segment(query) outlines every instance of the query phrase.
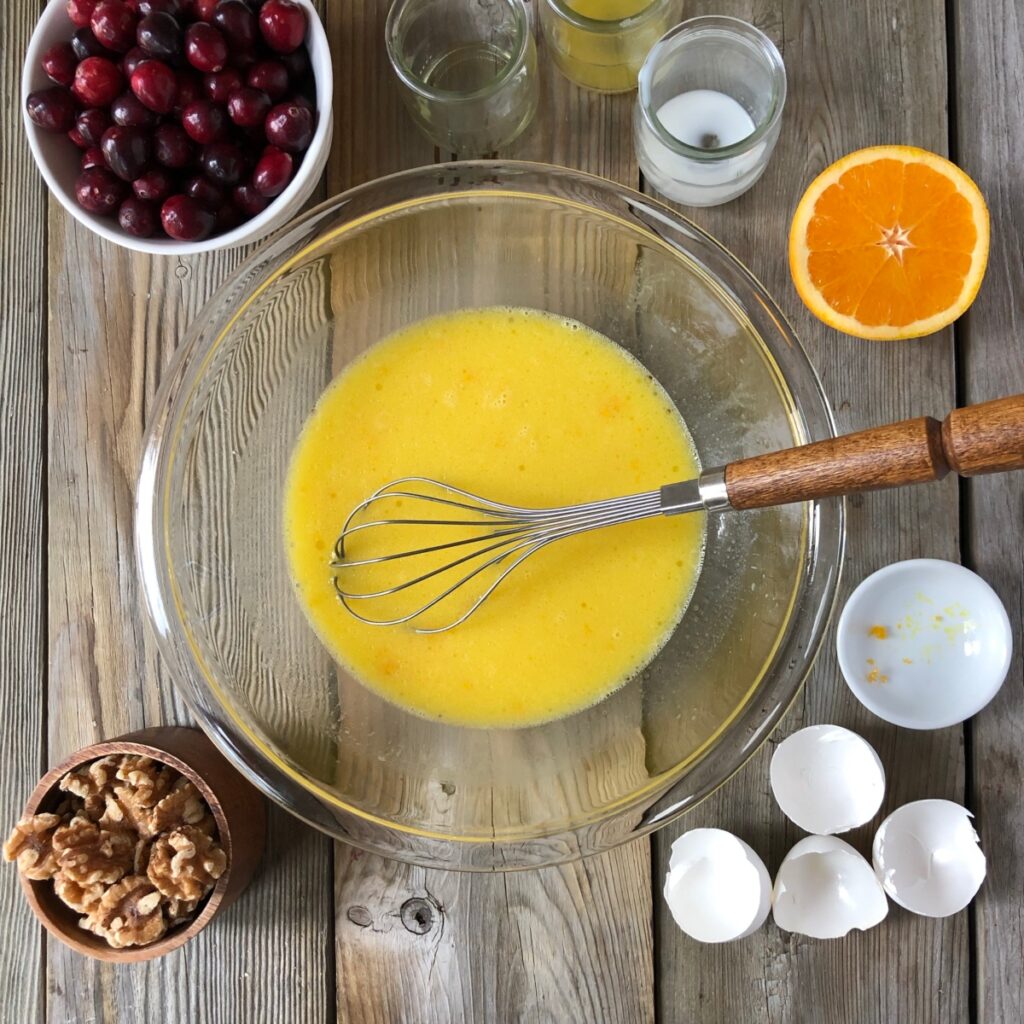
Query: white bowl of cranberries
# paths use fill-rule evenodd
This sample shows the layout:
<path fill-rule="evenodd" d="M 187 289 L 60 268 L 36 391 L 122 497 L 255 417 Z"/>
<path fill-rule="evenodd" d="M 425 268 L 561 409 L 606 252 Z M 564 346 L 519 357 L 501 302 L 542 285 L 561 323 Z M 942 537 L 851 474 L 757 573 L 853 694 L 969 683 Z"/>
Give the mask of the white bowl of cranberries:
<path fill-rule="evenodd" d="M 182 255 L 257 241 L 295 215 L 317 185 L 330 151 L 333 72 L 326 35 L 310 0 L 50 0 L 30 41 L 22 82 L 24 123 L 32 153 L 52 192 L 75 218 L 106 239 L 136 251 Z"/>

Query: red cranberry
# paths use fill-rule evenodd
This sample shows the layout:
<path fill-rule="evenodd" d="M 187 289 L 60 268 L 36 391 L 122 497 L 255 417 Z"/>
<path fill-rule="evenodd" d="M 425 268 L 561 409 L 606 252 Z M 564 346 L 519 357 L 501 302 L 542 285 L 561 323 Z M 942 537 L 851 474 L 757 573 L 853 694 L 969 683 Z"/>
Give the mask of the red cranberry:
<path fill-rule="evenodd" d="M 161 218 L 164 230 L 172 238 L 184 241 L 197 241 L 209 234 L 215 223 L 215 215 L 191 197 L 179 194 L 172 196 L 165 201 L 161 209 Z"/>
<path fill-rule="evenodd" d="M 247 72 L 246 79 L 247 85 L 265 92 L 273 102 L 279 100 L 286 95 L 289 89 L 289 76 L 284 64 L 278 60 L 265 60 L 258 62 L 250 67 Z"/>
<path fill-rule="evenodd" d="M 311 69 L 307 49 L 303 46 L 288 54 L 281 55 L 281 60 L 293 82 L 297 82 L 309 74 Z"/>
<path fill-rule="evenodd" d="M 90 22 L 93 11 L 97 4 L 97 0 L 67 0 L 66 9 L 70 20 L 79 28 L 88 26 Z"/>
<path fill-rule="evenodd" d="M 176 18 L 182 14 L 182 4 L 177 0 L 139 0 L 137 8 L 141 17 L 145 17 L 155 13 L 166 13 Z"/>
<path fill-rule="evenodd" d="M 205 208 L 215 211 L 225 202 L 224 194 L 220 187 L 201 175 L 196 175 L 185 180 L 182 187 L 185 194 L 199 203 Z"/>
<path fill-rule="evenodd" d="M 126 191 L 126 185 L 107 169 L 102 167 L 93 167 L 81 173 L 75 183 L 75 193 L 77 201 L 84 209 L 102 216 L 114 215 Z"/>
<path fill-rule="evenodd" d="M 85 151 L 82 156 L 80 166 L 83 171 L 98 167 L 106 169 L 106 163 L 101 149 L 97 146 L 92 146 Z"/>
<path fill-rule="evenodd" d="M 234 205 L 248 217 L 254 217 L 263 211 L 269 204 L 270 200 L 265 196 L 260 194 L 252 184 L 242 184 L 233 189 L 232 198 Z"/>
<path fill-rule="evenodd" d="M 185 51 L 187 59 L 192 66 L 203 72 L 215 72 L 220 70 L 226 65 L 228 52 L 224 36 L 213 26 L 202 22 L 198 22 L 189 26 L 185 35 Z"/>
<path fill-rule="evenodd" d="M 290 53 L 300 46 L 304 40 L 306 29 L 306 18 L 302 7 L 290 0 L 267 0 L 260 9 L 259 18 L 259 27 L 265 41 L 270 48 L 279 53 Z"/>
<path fill-rule="evenodd" d="M 199 100 L 186 107 L 182 114 L 182 126 L 191 139 L 204 145 L 221 139 L 227 130 L 228 120 L 224 107 L 214 104 L 207 100 Z"/>
<path fill-rule="evenodd" d="M 79 62 L 89 57 L 97 56 L 110 57 L 114 56 L 108 49 L 101 44 L 89 27 L 77 29 L 71 40 L 72 49 Z"/>
<path fill-rule="evenodd" d="M 227 103 L 231 94 L 242 86 L 242 79 L 240 73 L 234 68 L 226 68 L 221 71 L 207 74 L 203 79 L 203 87 L 206 97 L 214 102 L 223 104 Z"/>
<path fill-rule="evenodd" d="M 157 121 L 157 115 L 142 103 L 134 93 L 126 91 L 116 98 L 112 104 L 110 110 L 112 118 L 117 125 L 133 127 L 153 127 Z"/>
<path fill-rule="evenodd" d="M 137 45 L 149 55 L 158 59 L 171 60 L 179 57 L 182 47 L 182 36 L 180 27 L 174 16 L 165 12 L 154 12 L 148 14 L 139 21 L 136 32 Z"/>
<path fill-rule="evenodd" d="M 94 34 L 101 44 L 116 52 L 122 53 L 128 50 L 135 42 L 136 17 L 126 4 L 117 0 L 101 0 L 94 9 L 90 21 L 90 26 Z"/>
<path fill-rule="evenodd" d="M 218 185 L 232 186 L 238 183 L 245 169 L 245 157 L 240 147 L 230 142 L 216 142 L 204 147 L 199 161 L 206 176 Z"/>
<path fill-rule="evenodd" d="M 268 142 L 288 151 L 301 152 L 308 148 L 313 135 L 314 121 L 312 112 L 306 107 L 292 100 L 272 107 L 265 120 L 265 134 Z"/>
<path fill-rule="evenodd" d="M 131 195 L 121 203 L 118 213 L 118 220 L 122 229 L 134 237 L 149 238 L 156 232 L 159 222 L 155 207 L 150 203 Z"/>
<path fill-rule="evenodd" d="M 76 105 L 73 97 L 67 89 L 61 86 L 53 86 L 31 93 L 27 98 L 26 107 L 29 117 L 36 126 L 46 131 L 56 133 L 66 133 L 75 125 L 76 115 Z"/>
<path fill-rule="evenodd" d="M 266 146 L 253 172 L 252 183 L 255 190 L 264 197 L 273 198 L 280 194 L 286 187 L 292 176 L 293 170 L 293 159 L 290 154 L 274 146 Z"/>
<path fill-rule="evenodd" d="M 212 22 L 222 33 L 231 47 L 237 50 L 251 50 L 257 42 L 258 34 L 256 17 L 246 3 L 241 0 L 220 0 L 214 11 Z"/>
<path fill-rule="evenodd" d="M 88 57 L 79 64 L 76 70 L 72 90 L 77 98 L 86 106 L 104 106 L 110 103 L 118 94 L 122 88 L 123 80 L 121 73 L 113 62 L 103 57 Z"/>
<path fill-rule="evenodd" d="M 107 110 L 103 108 L 97 107 L 85 110 L 78 114 L 75 125 L 80 134 L 90 146 L 98 146 L 103 134 L 111 124 L 111 118 Z"/>
<path fill-rule="evenodd" d="M 115 125 L 104 133 L 101 143 L 101 148 L 108 166 L 120 179 L 131 182 L 144 171 L 151 155 L 151 144 L 149 135 L 137 128 Z"/>
<path fill-rule="evenodd" d="M 72 84 L 78 60 L 69 42 L 63 42 L 50 47 L 43 55 L 41 62 L 44 71 L 51 80 L 57 84 L 67 87 Z"/>
<path fill-rule="evenodd" d="M 159 114 L 168 113 L 173 107 L 177 97 L 178 87 L 177 77 L 173 70 L 164 63 L 156 60 L 146 60 L 137 66 L 131 77 L 131 89 L 145 106 Z"/>
<path fill-rule="evenodd" d="M 227 107 L 230 118 L 237 125 L 248 128 L 262 126 L 271 105 L 271 101 L 268 95 L 260 90 L 248 87 L 244 87 L 233 91 L 228 100 Z"/>
<path fill-rule="evenodd" d="M 193 15 L 196 20 L 203 22 L 211 22 L 217 5 L 220 0 L 193 0 Z"/>
<path fill-rule="evenodd" d="M 178 89 L 174 112 L 180 117 L 181 112 L 188 106 L 203 97 L 203 80 L 192 71 L 180 71 L 178 75 L 177 85 Z"/>
<path fill-rule="evenodd" d="M 143 173 L 132 182 L 132 189 L 136 197 L 143 200 L 160 202 L 169 196 L 173 188 L 173 180 L 168 172 L 159 168 L 153 168 Z"/>
<path fill-rule="evenodd" d="M 154 152 L 157 161 L 164 166 L 175 169 L 183 168 L 191 162 L 194 150 L 192 144 L 184 130 L 178 123 L 166 122 L 157 127 L 154 133 Z"/>
<path fill-rule="evenodd" d="M 139 46 L 134 46 L 125 54 L 121 62 L 121 69 L 124 74 L 129 80 L 136 69 L 142 62 L 150 58 L 148 54 Z"/>
<path fill-rule="evenodd" d="M 74 126 L 68 131 L 67 136 L 74 145 L 80 149 L 84 150 L 89 148 L 89 144 L 82 136 L 76 127 Z"/>

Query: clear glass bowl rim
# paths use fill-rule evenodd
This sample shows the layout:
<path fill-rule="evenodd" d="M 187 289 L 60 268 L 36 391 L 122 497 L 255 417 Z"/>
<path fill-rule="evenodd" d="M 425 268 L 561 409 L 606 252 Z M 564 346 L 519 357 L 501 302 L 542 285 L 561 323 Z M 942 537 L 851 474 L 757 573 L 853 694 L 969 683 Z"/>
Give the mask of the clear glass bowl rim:
<path fill-rule="evenodd" d="M 317 829 L 373 853 L 428 867 L 462 870 L 509 871 L 567 862 L 603 851 L 661 828 L 698 804 L 732 776 L 760 747 L 796 698 L 812 666 L 834 608 L 845 544 L 845 505 L 841 498 L 812 502 L 807 505 L 807 549 L 800 575 L 799 600 L 771 663 L 748 702 L 722 731 L 710 750 L 680 773 L 666 772 L 627 799 L 602 809 L 602 814 L 555 831 L 484 841 L 400 825 L 335 800 L 330 808 L 292 771 L 269 759 L 210 692 L 179 623 L 176 602 L 168 585 L 170 566 L 165 538 L 172 442 L 182 413 L 181 405 L 223 334 L 220 328 L 209 330 L 236 284 L 264 263 L 275 259 L 329 218 L 332 226 L 371 219 L 410 201 L 471 193 L 514 192 L 581 205 L 583 195 L 601 204 L 596 212 L 613 215 L 694 259 L 694 250 L 725 291 L 735 297 L 737 284 L 748 302 L 735 298 L 741 309 L 762 313 L 777 333 L 762 339 L 779 365 L 807 440 L 836 436 L 833 416 L 817 374 L 788 322 L 757 278 L 716 240 L 670 208 L 634 190 L 598 176 L 553 165 L 516 161 L 480 160 L 422 166 L 371 181 L 326 200 L 263 242 L 214 294 L 190 326 L 162 380 L 144 442 L 135 502 L 135 552 L 144 600 L 160 654 L 182 699 L 217 746 L 253 784 L 286 810 Z M 716 270 L 727 271 L 734 279 L 725 282 Z"/>

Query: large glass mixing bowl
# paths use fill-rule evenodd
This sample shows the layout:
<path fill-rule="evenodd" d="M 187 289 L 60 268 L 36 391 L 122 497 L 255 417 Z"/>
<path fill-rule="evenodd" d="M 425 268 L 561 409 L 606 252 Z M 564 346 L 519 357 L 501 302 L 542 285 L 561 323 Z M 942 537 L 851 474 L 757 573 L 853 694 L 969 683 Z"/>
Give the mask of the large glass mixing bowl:
<path fill-rule="evenodd" d="M 693 806 L 736 770 L 775 726 L 807 675 L 831 610 L 843 551 L 843 508 L 838 500 L 709 517 L 704 564 L 690 606 L 671 639 L 643 672 L 601 703 L 562 720 L 513 731 L 464 728 L 418 718 L 368 690 L 331 659 L 295 599 L 283 546 L 282 507 L 286 469 L 304 422 L 328 382 L 372 343 L 414 320 L 458 308 L 503 305 L 548 310 L 583 322 L 630 350 L 664 386 L 686 419 L 704 467 L 833 434 L 831 415 L 815 374 L 783 316 L 758 282 L 716 242 L 663 206 L 615 184 L 565 169 L 507 161 L 436 165 L 378 180 L 328 201 L 267 242 L 214 297 L 192 328 L 164 382 L 145 449 L 137 502 L 137 550 L 146 598 L 162 653 L 193 712 L 226 754 L 273 799 L 311 824 L 366 849 L 424 865 L 501 870 L 559 862 L 608 848 L 666 823 Z"/>

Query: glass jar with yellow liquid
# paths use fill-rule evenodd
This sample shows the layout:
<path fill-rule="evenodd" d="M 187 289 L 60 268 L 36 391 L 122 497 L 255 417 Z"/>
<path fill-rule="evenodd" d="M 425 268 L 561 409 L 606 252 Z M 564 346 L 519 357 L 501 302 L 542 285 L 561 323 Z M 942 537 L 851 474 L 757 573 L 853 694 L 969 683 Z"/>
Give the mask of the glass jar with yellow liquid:
<path fill-rule="evenodd" d="M 611 93 L 626 92 L 636 88 L 638 73 L 648 52 L 672 22 L 678 0 L 541 0 L 540 9 L 544 35 L 554 63 L 567 77 L 579 85 L 597 91 Z"/>

